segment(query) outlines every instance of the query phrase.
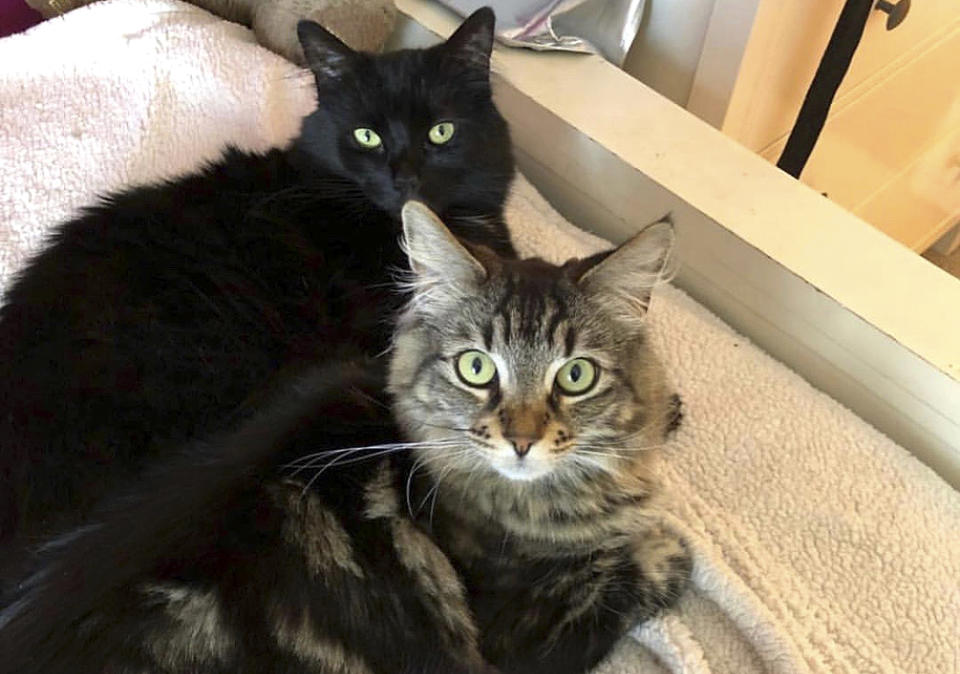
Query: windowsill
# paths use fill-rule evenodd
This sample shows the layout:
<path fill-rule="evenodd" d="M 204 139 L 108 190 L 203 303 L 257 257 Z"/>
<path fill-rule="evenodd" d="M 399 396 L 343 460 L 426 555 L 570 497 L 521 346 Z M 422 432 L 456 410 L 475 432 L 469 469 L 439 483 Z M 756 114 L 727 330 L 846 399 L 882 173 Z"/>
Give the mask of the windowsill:
<path fill-rule="evenodd" d="M 686 263 L 677 283 L 747 336 L 925 460 L 955 486 L 960 479 L 960 282 L 840 207 L 796 181 L 599 57 L 498 48 L 493 59 L 499 105 L 512 124 L 521 168 L 573 222 L 617 241 L 669 210 L 679 228 L 680 256 Z M 400 40 L 412 44 L 449 34 L 459 21 L 451 12 L 425 0 L 397 0 L 399 9 L 418 23 L 401 30 Z"/>

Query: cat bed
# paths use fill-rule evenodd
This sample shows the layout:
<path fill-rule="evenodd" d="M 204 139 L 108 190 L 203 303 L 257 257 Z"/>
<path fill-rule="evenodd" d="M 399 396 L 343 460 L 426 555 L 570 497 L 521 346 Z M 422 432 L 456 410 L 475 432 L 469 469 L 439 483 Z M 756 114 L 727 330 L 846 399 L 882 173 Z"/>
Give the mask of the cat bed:
<path fill-rule="evenodd" d="M 605 674 L 669 672 L 695 674 L 956 672 L 960 649 L 960 496 L 905 451 L 769 357 L 675 287 L 665 286 L 656 294 L 649 317 L 653 339 L 686 406 L 684 424 L 665 452 L 663 480 L 675 503 L 670 521 L 689 538 L 695 557 L 693 586 L 674 611 L 637 629 L 599 669 Z M 182 173 L 218 156 L 225 142 L 256 150 L 287 142 L 297 131 L 300 117 L 311 109 L 314 95 L 310 76 L 257 45 L 250 31 L 173 0 L 119 0 L 95 4 L 0 41 L 0 260 L 0 283 L 6 284 L 54 224 L 103 193 L 129 183 L 149 181 Z M 608 244 L 566 223 L 522 177 L 515 186 L 508 212 L 518 249 L 557 261 L 594 252 Z"/>

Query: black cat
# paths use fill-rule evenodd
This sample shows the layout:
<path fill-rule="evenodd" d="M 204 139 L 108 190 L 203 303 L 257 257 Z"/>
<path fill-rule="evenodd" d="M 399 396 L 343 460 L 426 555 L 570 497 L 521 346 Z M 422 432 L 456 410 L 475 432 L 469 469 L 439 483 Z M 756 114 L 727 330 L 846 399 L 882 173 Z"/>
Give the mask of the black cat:
<path fill-rule="evenodd" d="M 458 235 L 513 254 L 501 210 L 514 170 L 507 125 L 492 103 L 488 72 L 495 16 L 486 8 L 472 15 L 446 43 L 431 48 L 374 55 L 355 53 L 315 23 L 302 22 L 297 29 L 318 88 L 319 109 L 304 120 L 300 138 L 288 149 L 256 155 L 229 149 L 220 162 L 181 179 L 117 193 L 61 227 L 8 291 L 0 316 L 0 554 L 12 555 L 49 535 L 84 521 L 94 503 L 136 477 L 148 461 L 171 446 L 233 428 L 256 407 L 256 398 L 288 372 L 380 353 L 387 347 L 392 315 L 399 302 L 390 284 L 394 268 L 404 266 L 398 243 L 400 206 L 411 196 L 426 202 L 442 215 Z"/>

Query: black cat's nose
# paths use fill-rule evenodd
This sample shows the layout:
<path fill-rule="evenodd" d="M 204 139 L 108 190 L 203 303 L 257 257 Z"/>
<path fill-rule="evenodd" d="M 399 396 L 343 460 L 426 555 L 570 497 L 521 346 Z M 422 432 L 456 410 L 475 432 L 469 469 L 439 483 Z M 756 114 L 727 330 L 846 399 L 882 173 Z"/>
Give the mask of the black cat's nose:
<path fill-rule="evenodd" d="M 392 166 L 393 177 L 396 188 L 400 191 L 406 193 L 411 193 L 416 191 L 420 185 L 419 177 L 416 168 L 411 161 L 401 160 Z"/>
<path fill-rule="evenodd" d="M 519 458 L 522 458 L 527 455 L 536 441 L 534 438 L 524 437 L 514 437 L 510 438 L 507 438 Z"/>
<path fill-rule="evenodd" d="M 416 193 L 420 185 L 418 177 L 414 175 L 410 175 L 408 176 L 398 176 L 395 180 L 395 185 L 398 191 L 408 196 L 412 195 Z"/>

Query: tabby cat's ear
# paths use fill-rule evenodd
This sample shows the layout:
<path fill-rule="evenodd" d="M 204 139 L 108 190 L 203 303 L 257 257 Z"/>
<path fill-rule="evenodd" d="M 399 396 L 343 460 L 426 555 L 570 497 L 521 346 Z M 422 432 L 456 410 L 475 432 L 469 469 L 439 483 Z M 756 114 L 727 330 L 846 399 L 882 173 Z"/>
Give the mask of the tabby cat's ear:
<path fill-rule="evenodd" d="M 428 311 L 448 306 L 474 294 L 479 286 L 487 277 L 486 269 L 456 238 L 430 209 L 420 202 L 409 201 L 402 208 L 403 237 L 402 246 L 409 258 L 412 274 L 411 288 L 414 294 L 414 303 Z"/>
<path fill-rule="evenodd" d="M 484 70 L 489 70 L 491 53 L 494 40 L 495 14 L 490 7 L 482 7 L 469 16 L 451 36 L 446 42 L 444 47 L 448 54 Z"/>
<path fill-rule="evenodd" d="M 306 64 L 313 71 L 319 82 L 324 79 L 340 79 L 353 67 L 353 60 L 356 55 L 354 51 L 335 36 L 316 22 L 308 20 L 300 20 L 297 25 L 297 34 L 304 53 Z"/>
<path fill-rule="evenodd" d="M 593 265 L 580 275 L 578 283 L 586 292 L 600 297 L 603 305 L 610 308 L 618 318 L 631 322 L 641 321 L 648 310 L 652 289 L 671 275 L 672 250 L 675 238 L 674 227 L 668 219 L 648 226 L 639 233 Z"/>

